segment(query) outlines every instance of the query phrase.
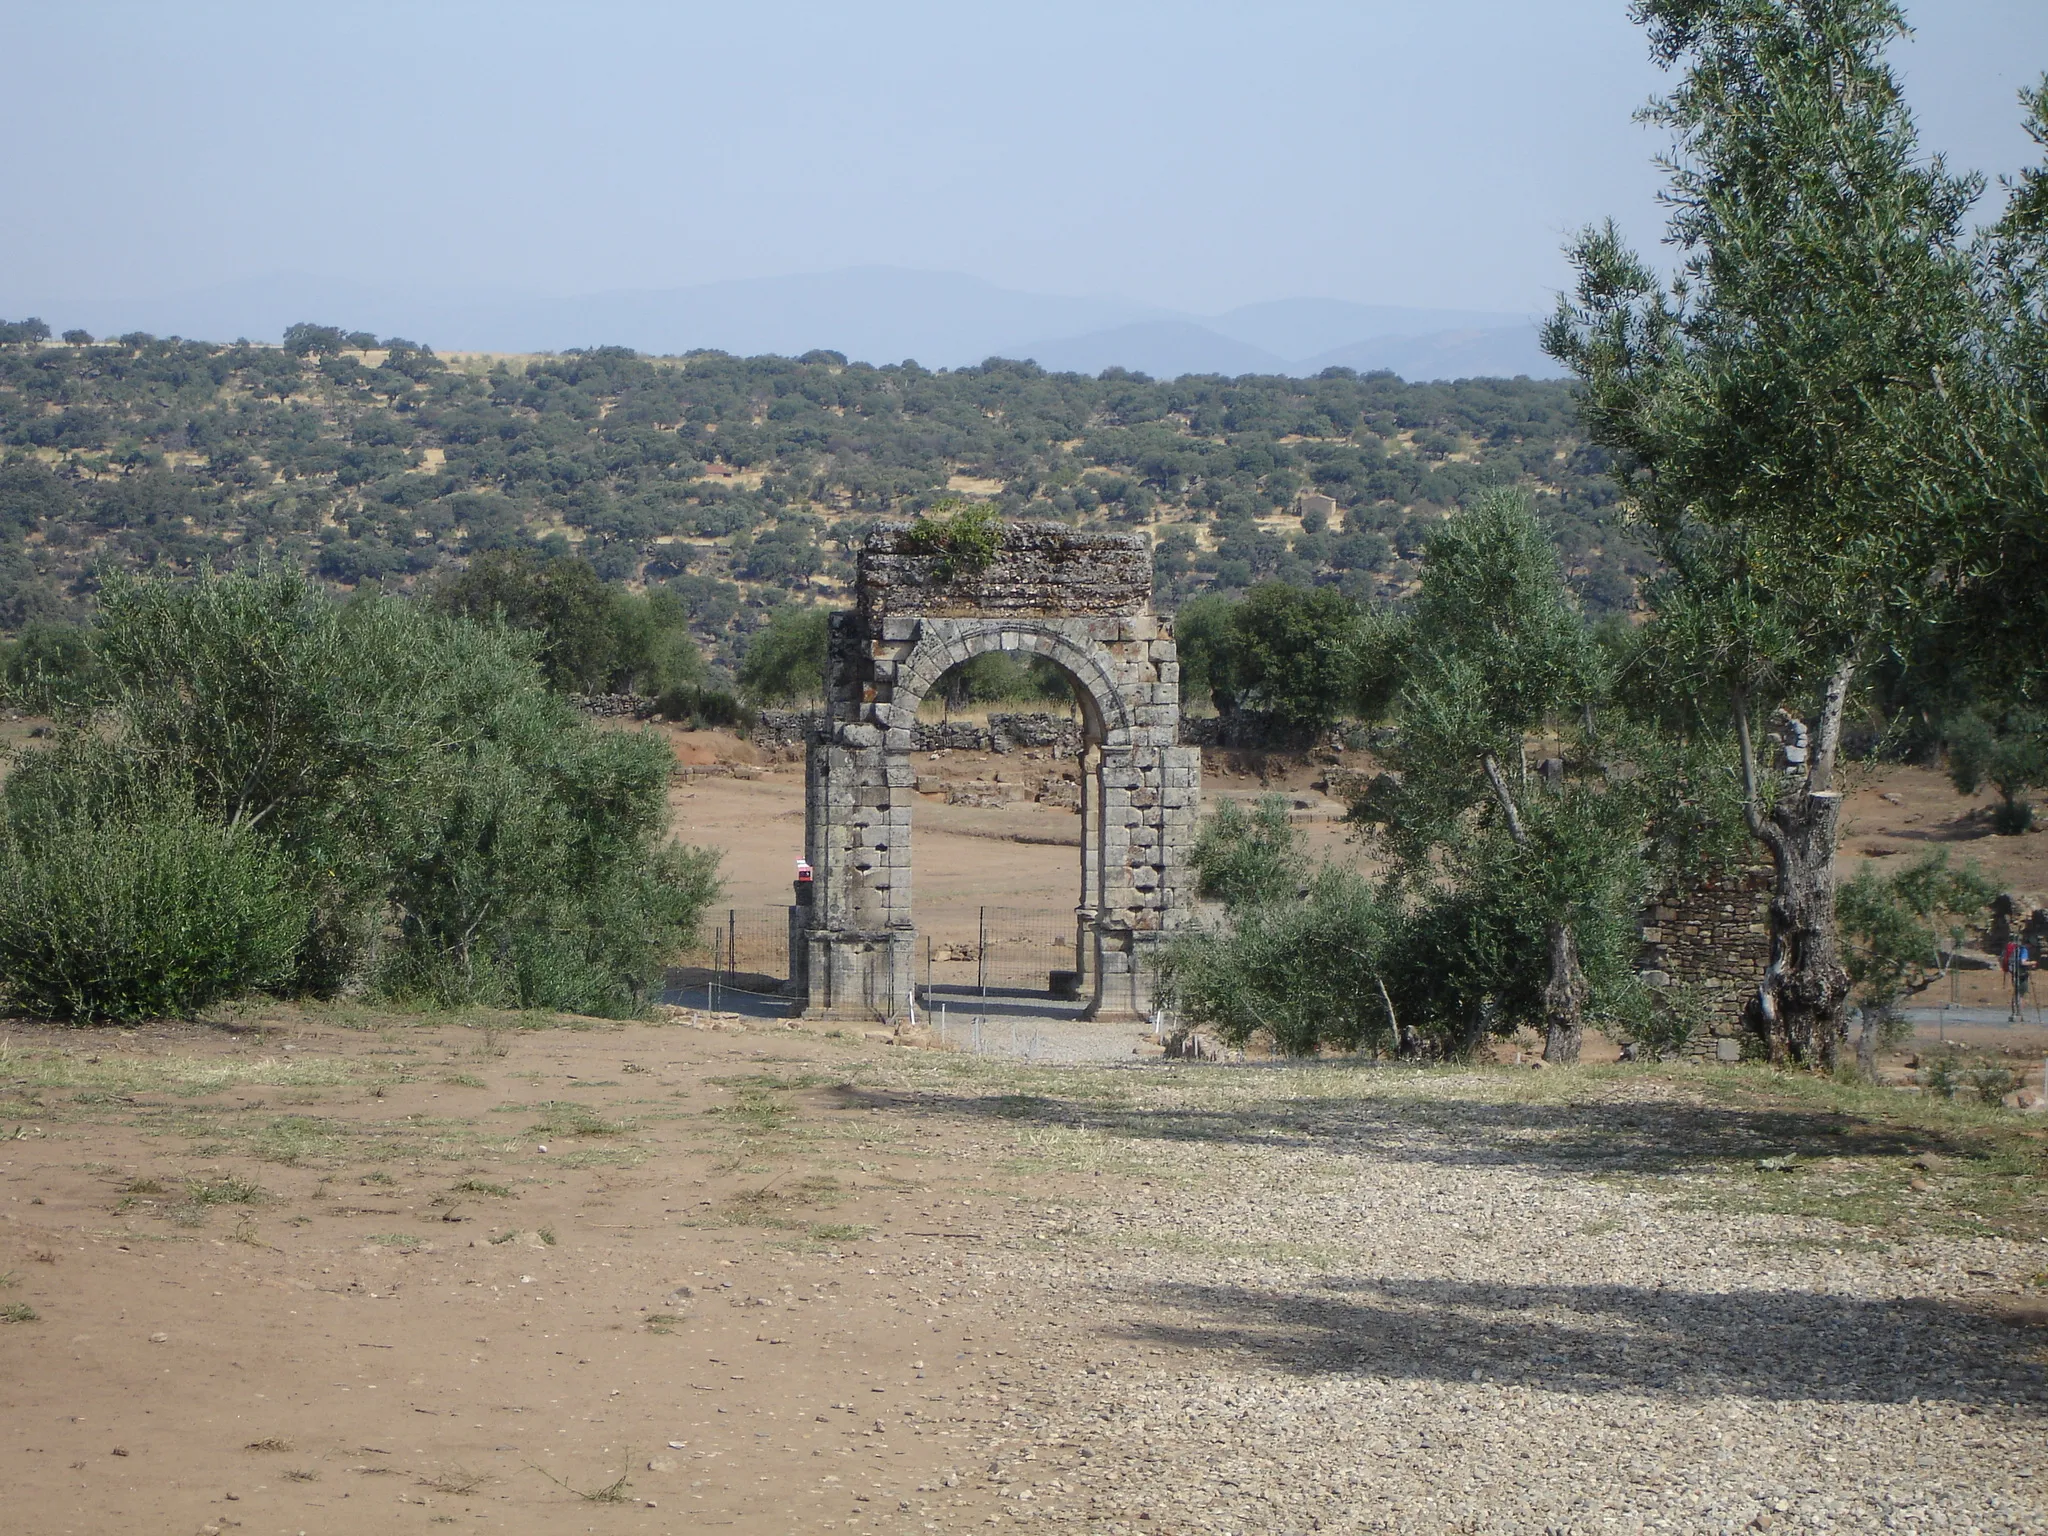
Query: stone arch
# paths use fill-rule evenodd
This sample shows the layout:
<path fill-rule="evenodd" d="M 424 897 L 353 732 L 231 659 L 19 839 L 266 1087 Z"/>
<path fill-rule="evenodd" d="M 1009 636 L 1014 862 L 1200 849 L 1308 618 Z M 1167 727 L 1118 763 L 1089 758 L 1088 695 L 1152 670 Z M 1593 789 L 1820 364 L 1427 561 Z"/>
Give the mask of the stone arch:
<path fill-rule="evenodd" d="M 906 525 L 884 525 L 860 553 L 853 612 L 834 614 L 828 651 L 826 709 L 807 757 L 806 856 L 815 873 L 810 906 L 793 909 L 792 978 L 811 1017 L 903 1017 L 913 1009 L 915 985 L 911 823 L 916 777 L 911 761 L 918 704 L 946 671 L 980 654 L 1002 649 L 1047 657 L 1075 679 L 1084 715 L 1081 882 L 1074 916 L 1092 1016 L 1141 1014 L 1149 1004 L 1142 962 L 1147 950 L 1193 915 L 1193 886 L 1187 858 L 1199 797 L 1199 753 L 1178 745 L 1178 667 L 1170 622 L 1152 613 L 1150 552 L 1140 537 L 1078 531 L 1059 524 L 1007 523 L 994 560 L 967 574 L 908 538 Z"/>
<path fill-rule="evenodd" d="M 886 725 L 889 730 L 914 730 L 919 705 L 948 670 L 990 651 L 1018 651 L 1052 660 L 1077 684 L 1088 738 L 1105 745 L 1129 746 L 1132 714 L 1117 679 L 1112 676 L 1104 654 L 1098 648 L 1078 643 L 1050 623 L 1025 620 L 963 620 L 935 621 L 902 670 L 894 690 Z M 948 624 L 951 630 L 941 638 L 937 625 Z"/>

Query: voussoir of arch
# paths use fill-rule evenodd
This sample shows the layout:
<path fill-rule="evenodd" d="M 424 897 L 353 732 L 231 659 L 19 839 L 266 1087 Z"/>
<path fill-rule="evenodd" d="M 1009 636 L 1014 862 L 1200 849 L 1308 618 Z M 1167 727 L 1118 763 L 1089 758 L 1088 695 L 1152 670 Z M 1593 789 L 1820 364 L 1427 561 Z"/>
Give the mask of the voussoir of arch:
<path fill-rule="evenodd" d="M 915 649 L 899 673 L 886 722 L 891 730 L 914 730 L 920 701 L 948 670 L 981 654 L 1001 650 L 1040 655 L 1060 666 L 1078 683 L 1093 718 L 1089 721 L 1105 746 L 1120 747 L 1131 744 L 1130 704 L 1108 664 L 1106 651 L 1065 634 L 1060 620 L 928 618 L 922 620 Z"/>

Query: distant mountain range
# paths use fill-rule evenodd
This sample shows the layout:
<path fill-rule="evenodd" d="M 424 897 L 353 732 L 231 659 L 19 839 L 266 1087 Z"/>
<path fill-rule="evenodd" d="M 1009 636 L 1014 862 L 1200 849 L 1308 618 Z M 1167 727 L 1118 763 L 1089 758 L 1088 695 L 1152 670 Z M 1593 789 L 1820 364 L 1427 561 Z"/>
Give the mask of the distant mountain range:
<path fill-rule="evenodd" d="M 397 289 L 300 274 L 281 274 L 145 299 L 26 303 L 20 298 L 0 300 L 0 314 L 38 313 L 59 330 L 79 325 L 101 335 L 141 331 L 219 341 L 277 339 L 287 325 L 305 320 L 408 337 L 446 351 L 542 352 L 617 343 L 653 355 L 714 348 L 741 355 L 791 355 L 824 348 L 876 365 L 914 359 L 929 368 L 966 366 L 995 356 L 1034 360 L 1048 369 L 1091 373 L 1117 366 L 1163 379 L 1191 373 L 1311 375 L 1329 366 L 1391 370 L 1409 380 L 1489 376 L 1560 377 L 1560 369 L 1540 352 L 1533 318 L 1511 313 L 1400 308 L 1321 299 L 1294 299 L 1247 305 L 1216 316 L 1199 316 L 1116 300 L 1060 297 L 1007 289 L 961 273 L 860 266 L 826 273 L 720 282 L 676 289 L 617 291 L 572 297 L 470 290 Z"/>

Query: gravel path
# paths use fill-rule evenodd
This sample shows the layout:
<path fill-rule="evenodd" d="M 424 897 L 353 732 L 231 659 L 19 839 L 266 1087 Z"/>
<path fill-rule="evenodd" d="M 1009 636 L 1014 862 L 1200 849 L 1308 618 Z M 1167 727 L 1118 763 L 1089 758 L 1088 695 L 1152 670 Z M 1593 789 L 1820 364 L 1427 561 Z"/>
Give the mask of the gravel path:
<path fill-rule="evenodd" d="M 1836 1222 L 1728 1208 L 1725 1155 L 1747 1138 L 1772 1151 L 1764 1121 L 1706 1107 L 1654 1078 L 1531 1091 L 1523 1074 L 1233 1068 L 1017 1069 L 993 1092 L 989 1065 L 919 1055 L 890 1064 L 906 1109 L 962 1127 L 961 1157 L 1005 1163 L 1020 1179 L 1012 1223 L 975 1249 L 904 1256 L 905 1275 L 941 1287 L 995 1281 L 982 1302 L 1028 1343 L 994 1393 L 1005 1428 L 971 1478 L 1015 1519 L 1107 1532 L 2048 1531 L 2043 1334 L 1989 1310 L 2038 1292 L 2048 1246 L 1990 1238 L 1921 1238 L 1889 1245 Z M 902 1529 L 952 1529 L 922 1505 Z"/>

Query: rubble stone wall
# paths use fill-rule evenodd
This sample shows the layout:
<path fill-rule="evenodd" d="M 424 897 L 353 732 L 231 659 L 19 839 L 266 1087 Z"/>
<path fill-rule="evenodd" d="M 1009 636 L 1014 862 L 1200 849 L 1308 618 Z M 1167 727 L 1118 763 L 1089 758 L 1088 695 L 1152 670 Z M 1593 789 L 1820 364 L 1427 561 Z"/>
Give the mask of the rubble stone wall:
<path fill-rule="evenodd" d="M 914 727 L 912 750 L 919 752 L 948 751 L 990 752 L 1001 755 L 1023 748 L 1050 749 L 1059 757 L 1078 757 L 1084 739 L 1080 721 L 1046 712 L 991 712 L 985 725 L 970 721 L 920 722 Z M 827 716 L 821 712 L 763 709 L 748 739 L 759 747 L 807 746 Z"/>
<path fill-rule="evenodd" d="M 1663 893 L 1643 911 L 1636 971 L 1654 988 L 1677 984 L 1695 988 L 1709 1004 L 1708 1031 L 1693 1040 L 1689 1053 L 1710 1056 L 1721 1052 L 1721 1041 L 1740 1043 L 1748 1029 L 1746 1016 L 1769 957 L 1768 912 L 1774 880 L 1769 867 L 1754 867 L 1714 873 L 1693 886 Z"/>
<path fill-rule="evenodd" d="M 1062 618 L 1132 616 L 1150 611 L 1153 566 L 1148 545 L 1139 536 L 1074 529 L 1059 523 L 1015 522 L 1005 524 L 999 554 L 985 569 L 946 573 L 947 557 L 916 550 L 909 523 L 884 523 L 871 535 L 860 556 L 856 598 L 858 616 L 869 625 L 892 616 L 963 617 L 1033 616 Z"/>

